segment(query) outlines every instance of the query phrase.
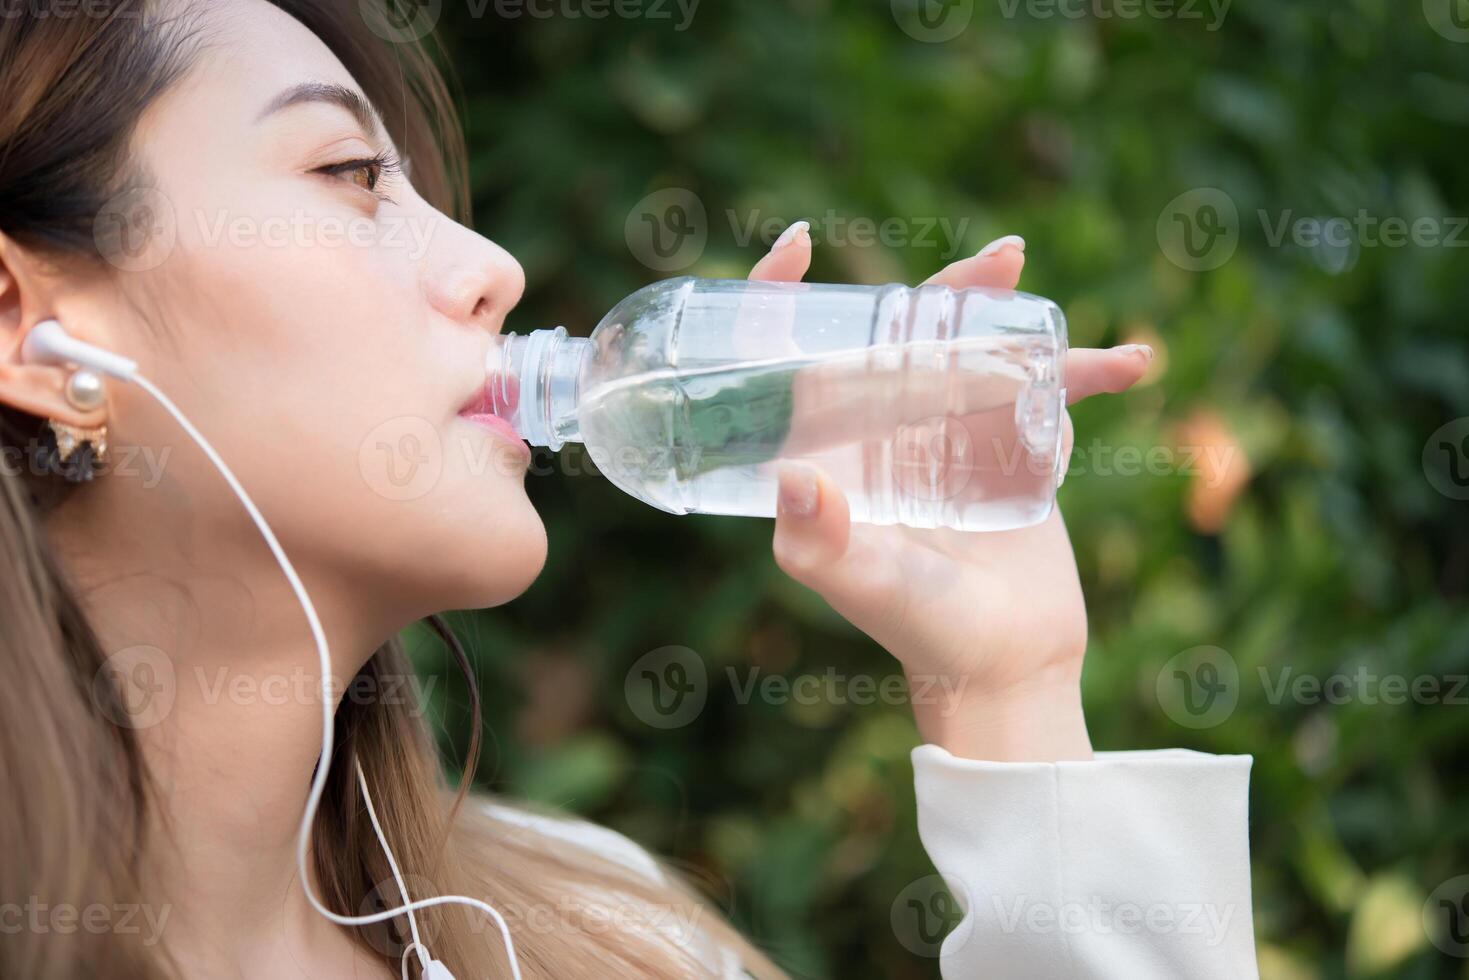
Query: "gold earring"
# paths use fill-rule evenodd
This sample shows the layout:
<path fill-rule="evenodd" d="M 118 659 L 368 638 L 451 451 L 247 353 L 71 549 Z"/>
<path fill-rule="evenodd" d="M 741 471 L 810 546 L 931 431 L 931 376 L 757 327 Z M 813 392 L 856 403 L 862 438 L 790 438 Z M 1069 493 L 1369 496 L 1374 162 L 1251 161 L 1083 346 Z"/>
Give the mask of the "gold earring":
<path fill-rule="evenodd" d="M 106 424 L 88 428 L 73 426 L 50 418 L 47 424 L 54 438 L 55 448 L 52 463 L 48 468 L 71 482 L 88 482 L 95 476 L 98 466 L 106 461 L 108 446 L 108 434 Z M 106 396 L 104 381 L 95 373 L 84 368 L 74 372 L 67 380 L 64 391 L 68 403 L 80 411 L 93 411 L 105 404 Z"/>
<path fill-rule="evenodd" d="M 56 441 L 58 461 L 64 464 L 68 463 L 73 455 L 84 445 L 89 446 L 92 459 L 96 462 L 104 462 L 108 451 L 107 441 L 107 425 L 90 428 L 77 427 L 52 419 L 47 421 Z"/>

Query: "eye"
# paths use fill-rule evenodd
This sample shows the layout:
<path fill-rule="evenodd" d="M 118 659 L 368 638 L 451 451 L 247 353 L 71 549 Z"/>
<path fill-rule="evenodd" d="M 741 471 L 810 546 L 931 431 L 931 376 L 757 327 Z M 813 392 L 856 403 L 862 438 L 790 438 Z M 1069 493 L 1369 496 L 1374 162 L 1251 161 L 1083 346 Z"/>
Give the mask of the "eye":
<path fill-rule="evenodd" d="M 389 200 L 386 195 L 378 193 L 377 188 L 385 176 L 402 172 L 396 157 L 386 153 L 381 153 L 374 157 L 349 160 L 317 168 L 314 172 L 336 178 L 346 179 L 354 185 L 384 200 Z"/>

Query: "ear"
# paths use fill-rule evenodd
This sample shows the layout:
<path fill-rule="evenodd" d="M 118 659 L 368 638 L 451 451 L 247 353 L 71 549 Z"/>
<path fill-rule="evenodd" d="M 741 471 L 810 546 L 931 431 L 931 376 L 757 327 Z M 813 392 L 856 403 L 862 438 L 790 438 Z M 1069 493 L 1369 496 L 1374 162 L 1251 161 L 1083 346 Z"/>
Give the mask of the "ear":
<path fill-rule="evenodd" d="M 28 364 L 21 360 L 21 349 L 26 333 L 37 323 L 49 318 L 51 280 L 45 275 L 43 264 L 0 231 L 0 404 L 45 419 L 51 419 L 82 428 L 89 428 L 104 424 L 108 415 L 107 403 L 89 412 L 78 411 L 66 398 L 65 385 L 74 369 L 65 366 Z"/>

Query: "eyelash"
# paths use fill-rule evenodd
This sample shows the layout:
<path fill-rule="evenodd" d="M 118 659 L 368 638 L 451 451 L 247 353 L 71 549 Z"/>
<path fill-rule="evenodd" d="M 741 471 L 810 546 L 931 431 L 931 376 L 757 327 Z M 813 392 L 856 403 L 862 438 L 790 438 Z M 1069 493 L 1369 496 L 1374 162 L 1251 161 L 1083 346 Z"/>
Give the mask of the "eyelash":
<path fill-rule="evenodd" d="M 379 192 L 377 188 L 385 176 L 402 174 L 400 161 L 392 154 L 385 151 L 373 157 L 350 160 L 318 168 L 315 172 L 331 177 L 338 177 L 358 171 L 367 170 L 369 175 L 366 187 L 353 179 L 353 185 L 369 192 L 383 201 L 393 203 L 387 195 Z"/>

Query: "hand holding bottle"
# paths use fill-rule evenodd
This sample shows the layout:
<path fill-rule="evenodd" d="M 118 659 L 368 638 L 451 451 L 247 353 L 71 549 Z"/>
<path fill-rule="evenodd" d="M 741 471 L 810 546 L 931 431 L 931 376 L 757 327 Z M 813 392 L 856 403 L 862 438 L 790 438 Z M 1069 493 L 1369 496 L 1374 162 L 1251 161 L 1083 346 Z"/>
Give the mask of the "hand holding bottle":
<path fill-rule="evenodd" d="M 947 680 L 957 699 L 913 699 L 921 736 L 961 757 L 1002 761 L 1086 759 L 1092 754 L 1080 705 L 1079 681 L 1087 634 L 1085 608 L 1074 557 L 1059 508 L 1040 524 L 1018 530 L 986 533 L 851 524 L 846 498 L 832 480 L 809 464 L 785 463 L 781 468 L 774 550 L 780 568 L 821 595 L 841 614 L 900 659 L 915 691 L 937 676 Z M 1066 365 L 1069 402 L 1099 393 L 1125 391 L 1143 375 L 1153 355 L 1146 347 L 1131 346 L 1104 350 L 1070 350 Z M 959 289 L 974 287 L 1016 288 L 1024 262 L 1023 241 L 1010 237 L 947 267 L 928 281 Z M 811 241 L 798 229 L 755 266 L 751 279 L 793 281 L 803 278 L 810 263 Z M 1064 453 L 1069 456 L 1072 435 L 1067 418 Z"/>

